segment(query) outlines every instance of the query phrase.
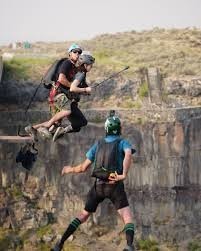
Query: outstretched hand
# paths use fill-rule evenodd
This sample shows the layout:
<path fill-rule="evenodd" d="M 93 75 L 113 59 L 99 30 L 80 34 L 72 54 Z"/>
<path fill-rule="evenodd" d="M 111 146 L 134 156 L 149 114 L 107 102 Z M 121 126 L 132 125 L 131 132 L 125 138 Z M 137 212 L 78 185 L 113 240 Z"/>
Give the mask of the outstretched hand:
<path fill-rule="evenodd" d="M 70 166 L 64 166 L 62 170 L 61 175 L 67 174 L 72 172 L 72 167 Z"/>

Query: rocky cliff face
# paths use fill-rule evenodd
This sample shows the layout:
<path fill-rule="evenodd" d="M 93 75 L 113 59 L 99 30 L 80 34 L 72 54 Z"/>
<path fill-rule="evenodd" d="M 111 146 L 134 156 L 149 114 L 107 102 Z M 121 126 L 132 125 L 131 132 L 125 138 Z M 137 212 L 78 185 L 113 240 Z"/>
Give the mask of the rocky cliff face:
<path fill-rule="evenodd" d="M 146 98 L 148 94 L 143 92 L 144 85 L 145 81 L 144 78 L 140 79 L 125 80 L 120 77 L 105 82 L 98 87 L 93 89 L 91 96 L 82 96 L 81 100 L 82 106 L 88 108 L 95 107 L 95 108 L 102 107 L 119 107 L 128 109 L 132 108 L 137 109 L 143 109 L 147 110 L 147 107 L 151 108 L 156 106 L 154 104 L 150 104 Z M 166 102 L 162 102 L 162 108 L 180 108 L 188 106 L 201 106 L 201 81 L 199 77 L 187 79 L 175 79 L 167 78 L 163 79 L 163 83 L 160 91 L 162 94 Z M 13 110 L 25 109 L 35 92 L 40 83 L 36 83 L 24 81 L 20 83 L 16 81 L 3 81 L 0 85 L 0 110 L 12 109 Z M 45 89 L 42 84 L 41 84 L 31 104 L 31 109 L 39 110 L 43 110 L 47 109 L 47 102 L 46 102 L 49 90 Z M 155 96 L 153 96 L 153 101 L 157 101 Z M 150 90 L 155 94 L 156 90 L 151 90 L 150 86 Z M 142 117 L 140 112 L 141 119 L 144 115 Z"/>
<path fill-rule="evenodd" d="M 201 108 L 190 109 L 170 110 L 153 112 L 147 110 L 146 114 L 147 118 L 144 123 L 133 123 L 140 115 L 136 110 L 118 110 L 123 122 L 123 135 L 133 144 L 137 151 L 133 158 L 133 162 L 127 180 L 125 181 L 131 207 L 133 212 L 137 230 L 137 235 L 146 238 L 151 235 L 163 242 L 179 243 L 200 237 L 201 233 L 200 225 L 201 219 L 201 174 L 200 170 L 201 164 L 200 144 L 201 134 L 200 128 L 201 120 Z M 90 169 L 87 174 L 71 175 L 61 177 L 60 172 L 64 164 L 75 164 L 84 159 L 85 153 L 93 142 L 104 134 L 102 122 L 107 114 L 105 110 L 94 111 L 90 110 L 84 110 L 86 115 L 91 123 L 79 133 L 67 135 L 56 143 L 48 142 L 41 142 L 37 144 L 39 151 L 38 159 L 33 169 L 28 174 L 20 165 L 15 163 L 15 157 L 20 148 L 20 144 L 4 142 L 0 142 L 0 162 L 0 181 L 1 189 L 0 194 L 1 198 L 0 223 L 4 228 L 11 227 L 15 229 L 21 228 L 28 229 L 37 228 L 57 221 L 63 227 L 83 207 L 87 192 L 94 181 L 90 176 Z M 93 232 L 93 226 L 97 224 L 119 231 L 123 225 L 110 202 L 106 201 L 98 208 L 96 213 L 81 229 L 88 234 Z M 1 135 L 14 135 L 18 125 L 23 123 L 23 113 L 17 112 L 1 112 Z M 47 112 L 29 112 L 29 119 L 36 122 L 48 117 Z M 155 117 L 166 118 L 163 123 L 153 119 L 155 114 L 159 114 Z"/>

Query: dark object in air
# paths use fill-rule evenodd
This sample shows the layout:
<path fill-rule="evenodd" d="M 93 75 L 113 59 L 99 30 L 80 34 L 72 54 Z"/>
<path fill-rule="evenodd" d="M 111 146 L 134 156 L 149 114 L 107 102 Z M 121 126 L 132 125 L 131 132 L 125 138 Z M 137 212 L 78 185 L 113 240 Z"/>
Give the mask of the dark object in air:
<path fill-rule="evenodd" d="M 31 170 L 33 166 L 35 161 L 37 160 L 38 150 L 35 148 L 34 143 L 28 143 L 21 147 L 21 148 L 19 152 L 17 153 L 16 160 L 17 163 L 21 162 L 22 166 L 26 169 L 30 171 Z"/>
<path fill-rule="evenodd" d="M 52 83 L 57 81 L 58 75 L 57 77 L 59 68 L 64 61 L 68 59 L 66 58 L 60 58 L 62 59 L 55 60 L 49 68 L 42 78 L 42 82 L 45 88 L 50 89 L 51 89 L 52 85 Z"/>

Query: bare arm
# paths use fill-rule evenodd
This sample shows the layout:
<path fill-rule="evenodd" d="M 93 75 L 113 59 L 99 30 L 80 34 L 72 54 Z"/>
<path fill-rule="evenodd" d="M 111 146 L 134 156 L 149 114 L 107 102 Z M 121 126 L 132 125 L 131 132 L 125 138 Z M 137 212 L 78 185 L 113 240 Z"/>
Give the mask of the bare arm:
<path fill-rule="evenodd" d="M 125 152 L 125 154 L 123 162 L 123 174 L 119 175 L 116 172 L 115 175 L 113 173 L 109 178 L 109 180 L 118 181 L 123 180 L 125 179 L 127 175 L 131 164 L 132 154 L 131 149 L 126 149 Z"/>
<path fill-rule="evenodd" d="M 71 84 L 67 79 L 65 75 L 62 73 L 59 74 L 58 82 L 60 82 L 63 86 L 68 87 L 70 88 Z"/>
<path fill-rule="evenodd" d="M 122 174 L 124 178 L 125 179 L 127 175 L 131 164 L 132 154 L 131 150 L 130 149 L 126 149 L 128 150 L 125 150 L 125 156 L 123 162 L 123 174 Z"/>
<path fill-rule="evenodd" d="M 70 173 L 81 173 L 86 171 L 89 166 L 90 166 L 92 162 L 88 159 L 85 160 L 85 161 L 80 164 L 76 166 L 64 166 L 62 170 L 62 175 Z"/>
<path fill-rule="evenodd" d="M 91 87 L 81 88 L 77 86 L 80 84 L 80 81 L 76 79 L 72 82 L 70 89 L 71 92 L 82 93 L 90 93 L 91 91 Z"/>

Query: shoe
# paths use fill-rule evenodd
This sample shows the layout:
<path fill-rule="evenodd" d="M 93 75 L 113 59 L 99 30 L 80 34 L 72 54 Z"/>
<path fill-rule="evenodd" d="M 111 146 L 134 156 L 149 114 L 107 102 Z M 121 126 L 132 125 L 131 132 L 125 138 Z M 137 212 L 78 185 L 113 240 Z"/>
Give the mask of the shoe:
<path fill-rule="evenodd" d="M 123 250 L 124 251 L 135 251 L 135 249 L 134 245 L 129 246 L 128 244 Z"/>
<path fill-rule="evenodd" d="M 29 125 L 25 127 L 25 131 L 31 136 L 33 137 L 33 140 L 37 142 L 38 140 L 37 134 L 37 130 L 30 125 Z"/>
<path fill-rule="evenodd" d="M 51 131 L 50 133 L 48 129 L 44 127 L 41 127 L 37 129 L 37 130 L 41 137 L 43 137 L 45 139 L 51 139 L 52 137 Z"/>
<path fill-rule="evenodd" d="M 66 126 L 65 128 L 61 127 L 58 127 L 53 137 L 53 142 L 55 142 L 55 141 L 66 133 L 71 132 L 73 129 L 71 125 Z"/>
<path fill-rule="evenodd" d="M 57 127 L 54 123 L 49 129 L 49 131 L 52 135 L 53 134 L 56 132 Z"/>
<path fill-rule="evenodd" d="M 56 132 L 54 134 L 53 138 L 53 142 L 55 142 L 55 141 L 66 133 L 66 129 L 62 127 L 58 127 L 56 130 Z"/>
<path fill-rule="evenodd" d="M 59 243 L 58 241 L 55 245 L 50 251 L 61 251 L 62 249 L 59 244 Z"/>

